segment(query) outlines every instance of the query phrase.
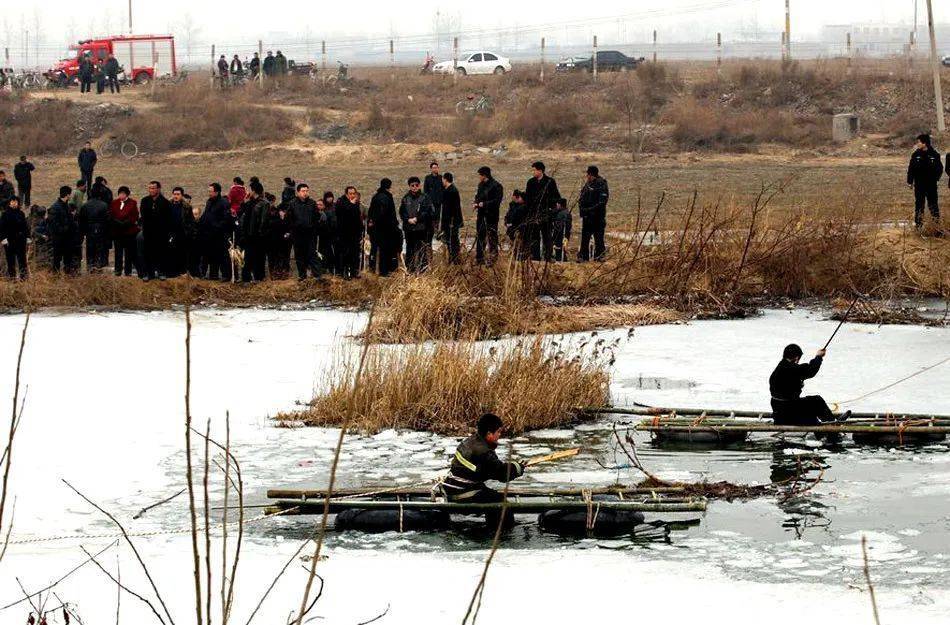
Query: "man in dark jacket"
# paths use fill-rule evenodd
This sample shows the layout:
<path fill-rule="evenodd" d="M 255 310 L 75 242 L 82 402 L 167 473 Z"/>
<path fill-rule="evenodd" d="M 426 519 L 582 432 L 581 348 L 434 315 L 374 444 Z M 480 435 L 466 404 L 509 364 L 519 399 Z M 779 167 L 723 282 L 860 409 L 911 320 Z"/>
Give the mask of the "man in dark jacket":
<path fill-rule="evenodd" d="M 376 249 L 374 269 L 380 276 L 387 276 L 398 268 L 398 258 L 402 245 L 402 238 L 395 203 L 391 192 L 392 182 L 389 178 L 382 178 L 378 189 L 371 200 L 367 216 L 367 227 L 372 247 Z"/>
<path fill-rule="evenodd" d="M 567 258 L 566 246 L 571 237 L 573 221 L 572 215 L 565 198 L 559 198 L 556 203 L 555 211 L 552 218 L 552 225 L 551 229 L 553 244 L 553 261 L 558 262 L 565 262 Z"/>
<path fill-rule="evenodd" d="M 16 191 L 11 183 L 7 180 L 5 171 L 0 170 L 0 210 L 4 209 L 10 200 L 17 197 Z"/>
<path fill-rule="evenodd" d="M 522 463 L 510 461 L 505 463 L 499 459 L 495 451 L 504 432 L 503 422 L 498 416 L 488 413 L 479 418 L 476 432 L 462 442 L 459 446 L 451 463 L 449 474 L 441 485 L 443 491 L 447 499 L 452 502 L 483 503 L 502 503 L 505 495 L 486 486 L 485 482 L 489 480 L 504 482 L 508 482 L 523 475 L 525 468 Z M 486 514 L 486 522 L 489 529 L 497 528 L 501 519 L 501 509 Z M 504 524 L 509 527 L 514 519 L 509 513 L 504 520 Z"/>
<path fill-rule="evenodd" d="M 531 253 L 534 260 L 551 260 L 553 250 L 552 223 L 556 201 L 561 198 L 556 181 L 545 173 L 546 169 L 544 162 L 539 161 L 532 163 L 532 177 L 527 181 L 524 194 L 528 212 L 528 227 L 531 240 Z"/>
<path fill-rule="evenodd" d="M 14 196 L 0 214 L 0 244 L 4 248 L 9 278 L 24 280 L 28 277 L 28 272 L 26 259 L 27 253 L 27 246 L 30 239 L 30 229 L 25 215 L 20 205 L 19 199 Z"/>
<path fill-rule="evenodd" d="M 530 256 L 530 246 L 528 236 L 528 212 L 523 193 L 519 190 L 515 190 L 504 219 L 507 235 L 511 242 L 513 256 L 520 261 L 528 260 Z"/>
<path fill-rule="evenodd" d="M 773 414 L 773 420 L 776 425 L 817 425 L 823 422 L 835 420 L 834 414 L 820 395 L 801 397 L 804 381 L 817 375 L 826 352 L 822 349 L 818 351 L 815 357 L 808 364 L 799 364 L 803 352 L 798 345 L 790 344 L 784 350 L 782 359 L 769 378 L 769 384 Z M 849 411 L 839 417 L 838 421 L 845 421 L 851 415 Z"/>
<path fill-rule="evenodd" d="M 362 212 L 357 189 L 351 185 L 345 188 L 345 195 L 335 202 L 334 207 L 337 225 L 336 252 L 339 275 L 346 280 L 359 277 L 363 251 L 363 243 L 364 229 Z"/>
<path fill-rule="evenodd" d="M 275 57 L 275 65 L 274 69 L 276 74 L 280 76 L 285 75 L 288 71 L 288 63 L 287 59 L 280 50 L 278 50 Z"/>
<path fill-rule="evenodd" d="M 316 253 L 316 246 L 317 232 L 322 216 L 318 213 L 315 201 L 309 197 L 309 186 L 304 183 L 298 183 L 295 197 L 289 204 L 288 216 L 290 224 L 296 266 L 299 280 L 305 280 L 308 276 L 308 270 L 314 278 L 320 279 L 322 275 L 322 269 L 318 261 Z"/>
<path fill-rule="evenodd" d="M 578 206 L 579 212 L 582 222 L 582 228 L 580 248 L 577 259 L 582 263 L 591 259 L 590 249 L 591 237 L 594 241 L 594 260 L 603 260 L 606 250 L 605 240 L 606 218 L 606 210 L 609 199 L 609 189 L 606 180 L 600 176 L 598 167 L 592 165 L 587 168 L 585 184 L 579 195 Z"/>
<path fill-rule="evenodd" d="M 35 266 L 47 268 L 51 268 L 52 250 L 48 226 L 49 225 L 48 216 L 46 208 L 39 206 L 30 207 L 29 222 L 33 243 L 33 255 Z"/>
<path fill-rule="evenodd" d="M 316 200 L 317 209 L 320 217 L 317 230 L 317 253 L 324 272 L 335 276 L 339 272 L 337 253 L 338 239 L 338 225 L 336 215 L 336 203 L 332 192 L 326 191 L 321 199 Z"/>
<path fill-rule="evenodd" d="M 285 210 L 289 203 L 294 197 L 296 192 L 296 183 L 291 177 L 284 177 L 284 185 L 281 192 L 280 202 L 279 206 L 283 207 Z"/>
<path fill-rule="evenodd" d="M 240 59 L 238 54 L 234 54 L 229 66 L 229 70 L 230 74 L 235 75 L 242 75 L 244 72 L 243 64 Z"/>
<path fill-rule="evenodd" d="M 85 53 L 79 63 L 78 70 L 78 76 L 81 88 L 81 93 L 86 93 L 91 92 L 91 85 L 94 79 L 95 69 L 90 53 Z"/>
<path fill-rule="evenodd" d="M 118 74 L 120 70 L 120 66 L 118 61 L 113 54 L 110 53 L 103 67 L 104 74 L 110 90 L 110 93 L 120 93 L 120 87 L 118 79 Z"/>
<path fill-rule="evenodd" d="M 290 274 L 291 229 L 287 210 L 290 199 L 275 206 L 276 198 L 268 194 L 264 194 L 269 203 L 267 219 L 267 259 L 269 272 L 272 279 L 284 280 L 288 278 Z"/>
<path fill-rule="evenodd" d="M 148 193 L 139 203 L 139 207 L 144 245 L 143 272 L 142 278 L 144 282 L 157 277 L 161 280 L 165 279 L 165 269 L 167 262 L 169 235 L 169 215 L 170 209 L 168 199 L 162 194 L 160 182 L 154 180 L 148 183 Z"/>
<path fill-rule="evenodd" d="M 423 181 L 423 191 L 429 199 L 432 206 L 433 214 L 432 223 L 433 229 L 436 233 L 440 231 L 440 222 L 443 204 L 444 187 L 444 181 L 440 173 L 440 168 L 438 163 L 434 161 L 430 163 L 430 173 L 426 175 Z M 433 235 L 431 232 L 428 237 L 430 246 L 431 246 Z"/>
<path fill-rule="evenodd" d="M 108 265 L 108 261 L 111 217 L 108 204 L 96 196 L 91 196 L 78 210 L 78 220 L 80 236 L 85 239 L 86 260 L 87 272 L 100 271 Z"/>
<path fill-rule="evenodd" d="M 217 63 L 217 69 L 219 82 L 219 86 L 223 88 L 229 85 L 229 65 L 226 59 L 225 55 L 221 54 Z"/>
<path fill-rule="evenodd" d="M 258 52 L 255 52 L 252 59 L 248 62 L 248 68 L 252 78 L 256 78 L 259 74 L 261 69 L 261 60 Z"/>
<path fill-rule="evenodd" d="M 269 207 L 263 196 L 264 192 L 262 184 L 257 180 L 250 182 L 247 198 L 243 204 L 240 212 L 241 216 L 238 231 L 238 243 L 245 253 L 242 274 L 242 282 L 261 281 L 266 278 L 266 265 L 267 219 Z"/>
<path fill-rule="evenodd" d="M 19 157 L 19 161 L 14 167 L 14 175 L 17 185 L 17 191 L 20 202 L 21 209 L 25 211 L 31 206 L 32 173 L 36 167 L 29 161 L 25 155 Z"/>
<path fill-rule="evenodd" d="M 940 156 L 932 146 L 930 134 L 922 134 L 917 137 L 916 149 L 911 157 L 907 173 L 907 184 L 913 186 L 915 199 L 915 225 L 919 230 L 923 224 L 923 213 L 925 201 L 934 221 L 939 222 L 939 213 L 937 184 L 944 171 Z"/>
<path fill-rule="evenodd" d="M 192 205 L 183 188 L 178 186 L 173 189 L 169 204 L 167 221 L 168 229 L 168 249 L 164 270 L 164 274 L 169 277 L 178 277 L 187 271 L 197 273 L 193 269 L 194 263 L 192 259 L 193 251 L 193 245 L 197 228 Z"/>
<path fill-rule="evenodd" d="M 403 197 L 400 204 L 399 213 L 405 238 L 405 262 L 407 270 L 411 273 L 418 273 L 424 271 L 428 268 L 430 250 L 428 245 L 427 236 L 433 213 L 433 208 L 429 199 L 421 190 L 421 182 L 418 177 L 413 176 L 407 179 L 409 190 Z"/>
<path fill-rule="evenodd" d="M 72 193 L 72 189 L 68 186 L 62 186 L 59 190 L 59 197 L 50 207 L 48 211 L 47 229 L 52 251 L 52 269 L 54 273 L 59 273 L 61 265 L 67 274 L 74 273 L 76 266 L 74 257 L 75 251 L 75 240 L 79 231 L 73 213 L 68 205 L 68 201 Z"/>
<path fill-rule="evenodd" d="M 272 51 L 268 51 L 267 55 L 263 61 L 262 67 L 265 77 L 270 78 L 275 74 L 276 70 L 276 60 L 274 56 Z"/>
<path fill-rule="evenodd" d="M 476 263 L 491 266 L 497 257 L 498 249 L 498 226 L 500 215 L 500 206 L 504 197 L 504 190 L 502 185 L 492 177 L 491 168 L 484 166 L 478 169 L 479 181 L 473 206 L 477 213 L 476 222 Z"/>
<path fill-rule="evenodd" d="M 209 185 L 208 190 L 209 198 L 198 222 L 199 245 L 201 246 L 201 273 L 214 281 L 220 279 L 225 282 L 230 282 L 232 277 L 232 271 L 229 253 L 229 240 L 233 232 L 233 224 L 229 201 L 223 196 L 220 183 L 214 182 Z"/>
<path fill-rule="evenodd" d="M 108 182 L 103 176 L 96 176 L 93 184 L 89 192 L 89 197 L 95 197 L 103 201 L 108 205 L 111 204 L 113 199 L 114 199 L 112 190 L 108 187 Z"/>
<path fill-rule="evenodd" d="M 458 264 L 460 252 L 460 230 L 463 225 L 463 218 L 460 195 L 458 190 L 454 183 L 454 175 L 447 171 L 442 177 L 443 192 L 441 198 L 441 213 L 439 221 L 442 234 L 442 239 L 447 251 L 448 260 L 452 264 Z"/>
<path fill-rule="evenodd" d="M 87 189 L 91 188 L 93 181 L 93 175 L 95 167 L 97 163 L 97 155 L 90 142 L 87 141 L 79 152 L 77 159 L 80 172 L 80 178 L 85 179 Z"/>

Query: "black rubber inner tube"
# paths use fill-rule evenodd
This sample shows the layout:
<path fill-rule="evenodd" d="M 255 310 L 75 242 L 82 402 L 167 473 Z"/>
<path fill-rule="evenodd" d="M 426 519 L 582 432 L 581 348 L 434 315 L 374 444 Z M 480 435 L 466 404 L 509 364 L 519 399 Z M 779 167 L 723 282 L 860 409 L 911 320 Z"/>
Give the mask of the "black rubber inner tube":
<path fill-rule="evenodd" d="M 597 503 L 601 501 L 620 501 L 616 496 L 608 495 L 599 495 L 592 498 L 591 512 L 584 510 L 549 510 L 539 514 L 538 523 L 541 531 L 566 536 L 614 536 L 631 534 L 637 526 L 643 524 L 645 520 L 643 513 L 637 511 L 608 509 L 598 509 Z"/>
<path fill-rule="evenodd" d="M 352 530 L 373 533 L 378 533 L 392 531 L 427 531 L 443 529 L 449 525 L 449 514 L 443 511 L 433 510 L 400 510 L 367 510 L 350 509 L 342 511 L 336 515 L 334 526 L 336 530 Z"/>

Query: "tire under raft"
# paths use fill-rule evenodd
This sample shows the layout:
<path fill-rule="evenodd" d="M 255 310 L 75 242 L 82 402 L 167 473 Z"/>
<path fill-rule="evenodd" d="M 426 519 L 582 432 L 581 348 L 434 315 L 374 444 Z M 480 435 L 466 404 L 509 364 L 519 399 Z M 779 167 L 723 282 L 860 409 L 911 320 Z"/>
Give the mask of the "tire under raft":
<path fill-rule="evenodd" d="M 653 441 L 659 445 L 681 446 L 722 447 L 743 443 L 747 440 L 749 432 L 744 430 L 725 430 L 707 427 L 697 427 L 684 429 L 680 428 L 672 429 L 658 428 L 651 431 Z"/>
<path fill-rule="evenodd" d="M 440 510 L 380 510 L 346 509 L 337 513 L 334 523 L 334 528 L 339 531 L 353 530 L 368 533 L 380 533 L 392 531 L 435 531 L 447 528 L 451 520 L 448 512 Z"/>
<path fill-rule="evenodd" d="M 912 430 L 898 433 L 894 432 L 853 432 L 852 437 L 854 443 L 859 445 L 896 447 L 903 446 L 926 445 L 941 442 L 947 440 L 947 435 L 941 432 L 935 433 L 926 432 L 924 428 L 917 427 Z"/>
<path fill-rule="evenodd" d="M 607 495 L 592 497 L 590 510 L 550 510 L 540 513 L 538 517 L 538 525 L 542 532 L 571 537 L 583 536 L 608 537 L 628 535 L 634 532 L 637 527 L 645 522 L 644 514 L 638 511 L 609 509 L 599 509 L 597 503 L 603 501 L 620 501 L 618 497 Z"/>

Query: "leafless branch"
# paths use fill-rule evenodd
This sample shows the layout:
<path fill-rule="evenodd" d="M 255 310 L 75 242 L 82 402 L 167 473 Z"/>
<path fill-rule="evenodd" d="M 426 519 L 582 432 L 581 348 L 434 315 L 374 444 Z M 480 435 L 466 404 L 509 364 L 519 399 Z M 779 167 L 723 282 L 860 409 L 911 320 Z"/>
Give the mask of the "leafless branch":
<path fill-rule="evenodd" d="M 863 569 L 869 593 L 875 625 L 880 625 L 880 621 L 877 607 L 874 587 L 871 579 L 869 561 L 867 551 L 867 541 L 866 536 L 862 535 L 861 544 L 863 559 Z"/>
<path fill-rule="evenodd" d="M 124 585 L 106 569 L 99 563 L 95 556 L 91 555 L 83 545 L 79 547 L 99 569 L 103 573 L 121 589 L 147 605 L 158 620 L 164 625 L 165 621 L 156 609 L 151 601 Z"/>
<path fill-rule="evenodd" d="M 31 599 L 53 588 L 79 570 L 91 560 L 87 559 L 66 573 L 58 579 L 42 589 L 32 594 L 25 598 L 0 607 L 0 610 L 4 610 L 22 603 L 25 601 L 30 601 L 32 605 Z M 117 544 L 114 542 L 96 554 L 98 556 Z"/>
<path fill-rule="evenodd" d="M 195 593 L 196 625 L 203 625 L 201 597 L 202 598 L 200 571 L 200 556 L 198 544 L 198 530 L 193 475 L 192 455 L 190 390 L 191 386 L 191 326 L 190 305 L 186 305 L 185 314 L 186 327 L 185 346 L 186 357 L 185 370 L 185 439 L 187 488 L 189 497 L 189 510 L 191 529 L 193 566 Z"/>
<path fill-rule="evenodd" d="M 8 491 L 9 477 L 12 464 L 13 445 L 18 424 L 17 409 L 20 387 L 22 359 L 25 347 L 27 332 L 31 315 L 27 309 L 20 339 L 14 383 L 14 391 L 12 402 L 9 432 L 5 452 L 5 460 L 3 477 L 0 489 L 0 527 L 2 527 Z M 9 528 L 6 535 L 9 539 Z M 4 546 L 4 554 L 7 547 Z"/>

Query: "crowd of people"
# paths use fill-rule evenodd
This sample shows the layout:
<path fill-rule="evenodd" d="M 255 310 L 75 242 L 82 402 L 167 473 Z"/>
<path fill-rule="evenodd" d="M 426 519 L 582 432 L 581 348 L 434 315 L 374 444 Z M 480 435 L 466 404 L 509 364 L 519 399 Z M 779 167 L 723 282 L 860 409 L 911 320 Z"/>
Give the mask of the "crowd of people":
<path fill-rule="evenodd" d="M 98 157 L 88 142 L 77 155 L 80 176 L 73 186 L 62 186 L 48 209 L 31 204 L 34 165 L 23 155 L 14 168 L 17 190 L 0 170 L 0 243 L 4 246 L 9 277 L 26 279 L 30 254 L 34 265 L 71 275 L 81 271 L 84 257 L 87 272 L 106 271 L 111 267 L 116 276 L 136 276 L 146 281 L 184 275 L 215 280 L 247 282 L 291 277 L 291 260 L 299 280 L 333 274 L 351 280 L 367 269 L 385 277 L 403 265 L 411 274 L 428 270 L 435 245 L 440 241 L 449 263 L 461 263 L 461 230 L 466 219 L 453 173 L 441 172 L 438 162 L 432 162 L 424 179 L 411 175 L 399 200 L 391 179 L 383 178 L 367 204 L 356 186 L 347 186 L 339 198 L 331 191 L 315 194 L 307 183 L 285 178 L 279 192 L 268 192 L 258 177 L 235 177 L 227 190 L 218 181 L 207 185 L 207 198 L 194 198 L 181 186 L 173 186 L 169 194 L 158 179 L 148 183 L 145 195 L 136 200 L 129 186 L 119 186 L 114 193 L 106 177 L 94 175 Z M 471 209 L 475 218 L 475 263 L 492 265 L 499 254 L 499 230 L 503 226 L 515 258 L 555 262 L 568 260 L 566 245 L 572 234 L 572 212 L 542 161 L 537 161 L 523 190 L 514 190 L 503 218 L 504 188 L 486 165 L 477 170 L 478 183 Z M 578 203 L 582 225 L 579 261 L 602 260 L 606 252 L 605 237 L 608 185 L 596 166 L 589 166 Z"/>
<path fill-rule="evenodd" d="M 91 93 L 92 83 L 96 84 L 97 93 L 102 94 L 108 86 L 110 93 L 120 93 L 119 75 L 122 71 L 120 64 L 114 55 L 110 53 L 105 59 L 96 59 L 87 51 L 79 62 L 78 77 L 82 93 Z"/>
<path fill-rule="evenodd" d="M 278 49 L 275 56 L 274 51 L 268 51 L 263 61 L 257 51 L 251 59 L 242 61 L 238 54 L 234 54 L 231 60 L 227 60 L 226 55 L 220 55 L 216 66 L 217 76 L 222 85 L 229 84 L 242 78 L 248 76 L 253 79 L 259 76 L 261 72 L 268 78 L 286 75 L 289 70 L 289 63 L 287 57 Z"/>

